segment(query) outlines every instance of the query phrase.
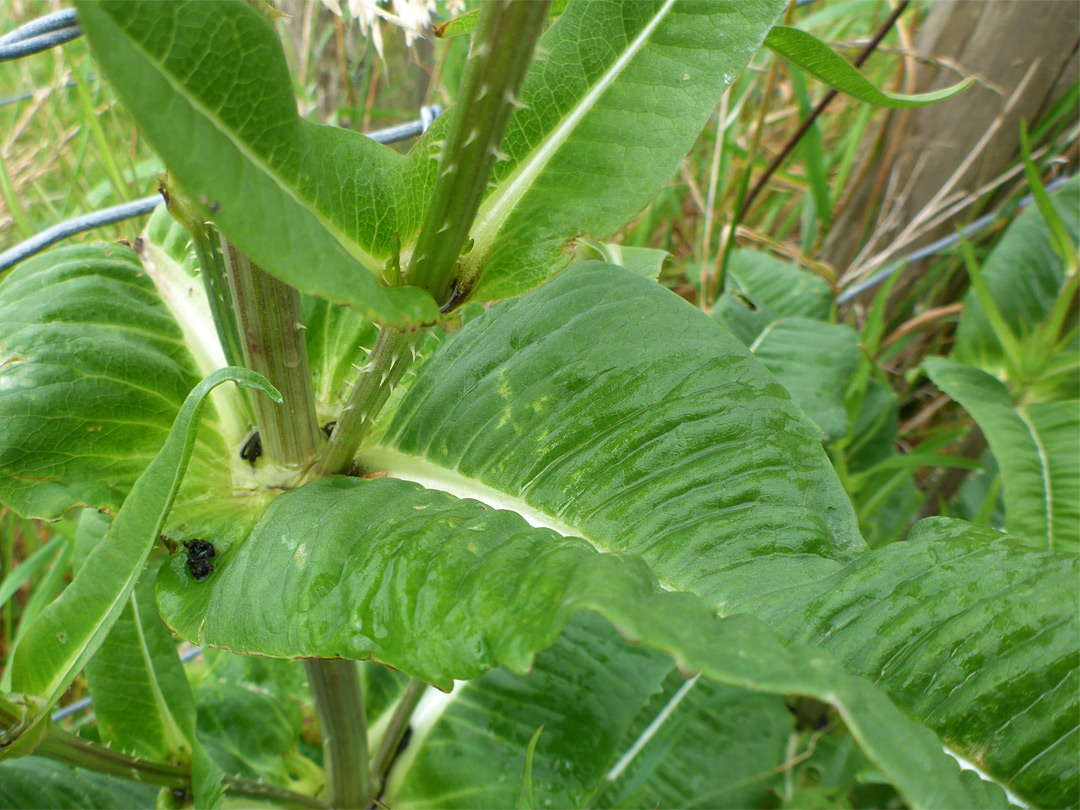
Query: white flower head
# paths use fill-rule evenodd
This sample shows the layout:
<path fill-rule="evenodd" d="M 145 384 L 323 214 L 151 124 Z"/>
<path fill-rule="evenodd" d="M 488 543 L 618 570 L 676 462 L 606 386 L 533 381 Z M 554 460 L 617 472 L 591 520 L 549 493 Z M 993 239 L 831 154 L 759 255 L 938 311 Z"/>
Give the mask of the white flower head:
<path fill-rule="evenodd" d="M 357 20 L 361 34 L 371 38 L 380 57 L 383 57 L 383 23 L 389 23 L 402 29 L 405 34 L 407 47 L 411 47 L 418 38 L 427 38 L 431 30 L 432 15 L 437 9 L 436 0 L 346 0 L 350 16 Z M 322 0 L 323 4 L 338 16 L 343 16 L 340 0 Z M 465 9 L 464 0 L 449 0 L 446 5 L 450 13 L 459 13 Z"/>

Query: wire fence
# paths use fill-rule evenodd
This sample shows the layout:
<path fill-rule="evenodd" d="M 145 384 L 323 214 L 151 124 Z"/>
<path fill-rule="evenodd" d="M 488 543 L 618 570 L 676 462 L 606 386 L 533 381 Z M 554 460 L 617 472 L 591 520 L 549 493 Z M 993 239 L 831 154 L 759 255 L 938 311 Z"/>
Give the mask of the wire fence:
<path fill-rule="evenodd" d="M 158 193 L 137 200 L 75 217 L 52 226 L 0 253 L 0 272 L 4 271 L 65 238 L 111 224 L 151 213 L 164 201 Z M 367 137 L 380 143 L 387 144 L 408 139 L 422 134 L 443 111 L 440 105 L 423 106 L 420 111 L 420 119 L 380 130 L 364 133 Z"/>
<path fill-rule="evenodd" d="M 0 37 L 0 62 L 8 61 L 21 58 L 47 50 L 70 41 L 80 36 L 82 31 L 78 24 L 75 9 L 66 9 L 34 20 Z"/>

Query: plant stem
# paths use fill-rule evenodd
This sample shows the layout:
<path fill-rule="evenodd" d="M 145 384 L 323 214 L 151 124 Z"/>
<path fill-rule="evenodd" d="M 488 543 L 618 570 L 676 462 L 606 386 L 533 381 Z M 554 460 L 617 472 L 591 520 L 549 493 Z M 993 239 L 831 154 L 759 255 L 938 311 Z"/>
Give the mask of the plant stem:
<path fill-rule="evenodd" d="M 137 758 L 82 738 L 52 726 L 35 753 L 76 766 L 117 777 L 156 786 L 191 791 L 191 776 L 189 768 Z M 234 795 L 269 800 L 279 804 L 324 810 L 329 806 L 319 800 L 281 787 L 226 774 L 223 779 L 226 789 Z"/>
<path fill-rule="evenodd" d="M 407 281 L 428 291 L 442 305 L 462 301 L 477 278 L 455 278 L 456 265 L 489 182 L 511 115 L 518 105 L 517 96 L 546 20 L 550 0 L 519 2 L 511 0 L 492 0 L 482 5 L 471 54 L 439 163 L 439 173 L 408 270 Z"/>
<path fill-rule="evenodd" d="M 801 139 L 828 105 L 832 102 L 839 92 L 833 89 L 826 93 L 792 136 L 787 141 L 759 179 L 744 201 L 742 208 L 744 212 L 748 212 L 753 202 L 760 193 L 769 179 L 794 149 Z M 911 0 L 901 0 L 875 35 L 854 60 L 854 66 L 859 68 L 874 51 L 907 7 Z"/>
<path fill-rule="evenodd" d="M 740 179 L 736 192 L 735 210 L 718 258 L 718 268 L 708 288 L 701 290 L 707 305 L 711 309 L 711 302 L 723 295 L 727 266 L 738 226 L 741 222 L 745 209 L 745 197 L 758 152 L 764 127 L 766 114 L 775 83 L 779 61 L 779 57 L 774 57 L 768 71 L 763 92 L 763 97 L 750 145 L 747 152 L 748 165 Z M 794 6 L 793 2 L 788 8 L 788 18 Z"/>
<path fill-rule="evenodd" d="M 414 678 L 410 681 L 398 703 L 372 760 L 371 771 L 373 785 L 380 786 L 385 777 L 407 728 L 413 712 L 427 688 L 427 684 Z"/>
<path fill-rule="evenodd" d="M 140 759 L 79 737 L 56 727 L 51 727 L 41 744 L 35 749 L 35 753 L 79 767 L 121 778 L 169 788 L 188 789 L 191 783 L 190 769 L 175 765 Z"/>
<path fill-rule="evenodd" d="M 263 452 L 273 464 L 300 469 L 313 458 L 321 442 L 304 334 L 299 293 L 295 289 L 265 273 L 232 244 L 223 239 L 222 244 L 233 302 L 243 342 L 243 353 L 246 367 L 263 375 L 282 393 L 283 401 L 279 406 L 262 393 L 254 394 L 253 401 Z"/>
<path fill-rule="evenodd" d="M 423 333 L 406 333 L 390 328 L 382 328 L 366 365 L 362 368 L 339 417 L 328 446 L 316 470 L 318 477 L 348 472 L 358 449 L 372 426 L 378 413 L 414 358 L 416 345 Z"/>
<path fill-rule="evenodd" d="M 364 704 L 356 662 L 342 659 L 309 659 L 304 662 L 319 719 L 324 749 L 324 763 L 329 791 L 330 804 L 337 810 L 347 810 L 351 808 L 367 808 L 371 803 L 369 787 L 367 735 Z"/>

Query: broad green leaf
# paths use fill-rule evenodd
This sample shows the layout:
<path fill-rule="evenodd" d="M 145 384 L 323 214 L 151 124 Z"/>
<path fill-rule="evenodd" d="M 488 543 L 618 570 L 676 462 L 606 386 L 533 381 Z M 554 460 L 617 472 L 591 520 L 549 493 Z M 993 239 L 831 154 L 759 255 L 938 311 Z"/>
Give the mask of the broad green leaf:
<path fill-rule="evenodd" d="M 712 316 L 726 324 L 743 343 L 750 345 L 767 325 L 779 317 L 802 317 L 820 321 L 830 321 L 833 309 L 833 298 L 829 285 L 817 275 L 761 251 L 734 249 L 731 254 L 725 279 L 725 292 L 711 312 Z"/>
<path fill-rule="evenodd" d="M 909 720 L 866 680 L 851 677 L 825 654 L 811 648 L 783 647 L 762 623 L 748 616 L 718 617 L 714 607 L 690 593 L 664 591 L 646 564 L 634 555 L 600 554 L 588 542 L 531 526 L 519 515 L 398 480 L 330 477 L 278 496 L 250 536 L 221 555 L 219 567 L 207 582 L 195 582 L 178 555 L 158 578 L 158 603 L 166 622 L 183 636 L 209 645 L 277 657 L 340 657 L 378 660 L 448 690 L 455 680 L 473 678 L 500 664 L 519 675 L 531 669 L 539 652 L 552 646 L 571 615 L 585 609 L 606 618 L 624 637 L 670 655 L 683 672 L 701 674 L 717 683 L 768 693 L 805 695 L 834 704 L 867 754 L 913 806 L 970 806 L 981 798 L 970 793 L 933 734 Z"/>
<path fill-rule="evenodd" d="M 199 380 L 198 369 L 183 341 L 182 332 L 129 248 L 117 245 L 95 245 L 66 248 L 46 253 L 15 268 L 0 284 L 0 460 L 0 500 L 23 515 L 54 520 L 75 504 L 117 511 L 134 482 L 160 447 L 185 397 Z M 213 411 L 200 443 L 200 455 L 216 455 Z"/>
<path fill-rule="evenodd" d="M 186 396 L 200 380 L 223 363 L 201 287 L 176 244 L 154 241 L 158 237 L 171 238 L 169 229 L 151 231 L 139 244 L 145 265 L 126 246 L 101 244 L 65 248 L 45 253 L 16 267 L 0 284 L 0 501 L 23 515 L 54 520 L 74 506 L 85 505 L 116 514 L 135 481 L 162 446 Z M 248 529 L 267 498 L 250 466 L 238 456 L 249 427 L 241 393 L 214 391 L 199 434 L 192 462 L 166 531 L 177 538 L 228 536 Z"/>
<path fill-rule="evenodd" d="M 782 318 L 767 325 L 750 346 L 751 351 L 772 372 L 803 410 L 818 426 L 829 440 L 840 438 L 848 433 L 848 419 L 845 407 L 845 392 L 858 367 L 862 355 L 857 334 L 847 325 L 825 323 L 804 318 Z"/>
<path fill-rule="evenodd" d="M 38 756 L 26 756 L 0 762 L 0 808 L 7 810 L 112 810 L 116 808 L 154 808 L 159 789 L 132 781 L 122 780 Z"/>
<path fill-rule="evenodd" d="M 1080 740 L 1076 719 L 1080 705 L 1080 565 L 1075 554 L 1033 552 L 999 532 L 937 517 L 918 523 L 906 541 L 868 553 L 821 580 L 796 585 L 740 607 L 764 616 L 792 643 L 820 645 L 848 667 L 877 681 L 907 713 L 935 729 L 948 749 L 980 768 L 1031 806 L 1075 806 L 1080 798 Z"/>
<path fill-rule="evenodd" d="M 534 806 L 658 806 L 690 807 L 697 799 L 702 806 L 755 807 L 764 796 L 771 778 L 768 770 L 780 764 L 792 719 L 781 699 L 714 685 L 703 678 L 687 680 L 661 655 L 620 639 L 598 616 L 581 613 L 570 620 L 556 645 L 538 655 L 532 671 L 522 677 L 499 668 L 471 681 L 456 684 L 451 695 L 429 692 L 414 716 L 410 740 L 394 770 L 384 799 L 393 807 L 512 807 L 532 726 L 544 725 L 532 766 Z"/>
<path fill-rule="evenodd" d="M 451 694 L 429 693 L 414 713 L 412 737 L 393 771 L 384 796 L 387 803 L 394 808 L 516 807 L 527 749 L 537 728 L 543 726 L 532 763 L 531 794 L 535 807 L 588 807 L 618 757 L 621 743 L 639 711 L 673 668 L 669 657 L 623 640 L 595 614 L 580 614 L 569 621 L 557 644 L 538 655 L 531 671 L 524 676 L 499 668 L 471 681 L 457 684 Z"/>
<path fill-rule="evenodd" d="M 566 248 L 577 235 L 603 241 L 643 209 L 674 173 L 712 113 L 722 93 L 749 61 L 785 4 L 780 0 L 742 0 L 734 10 L 729 4 L 651 0 L 628 3 L 584 1 L 570 3 L 540 41 L 541 57 L 534 62 L 519 96 L 525 107 L 514 114 L 501 150 L 508 157 L 495 167 L 494 186 L 483 202 L 473 226 L 474 247 L 462 260 L 467 270 L 482 266 L 482 275 L 472 295 L 479 300 L 495 300 L 517 295 L 537 286 L 571 261 Z M 440 137 L 445 125 L 435 124 L 422 146 Z"/>
<path fill-rule="evenodd" d="M 215 762 L 226 772 L 291 788 L 291 776 L 284 755 L 295 747 L 301 731 L 301 711 L 298 702 L 264 692 L 247 685 L 207 679 L 193 691 L 198 711 L 198 728 L 199 738 Z"/>
<path fill-rule="evenodd" d="M 146 760 L 192 765 L 192 789 L 200 807 L 217 807 L 220 801 L 222 774 L 196 736 L 196 705 L 172 636 L 157 614 L 154 599 L 154 566 L 147 569 L 130 595 L 128 604 L 85 669 L 99 732 L 104 743 Z"/>
<path fill-rule="evenodd" d="M 639 552 L 667 586 L 691 589 L 721 605 L 737 593 L 831 569 L 836 560 L 852 559 L 864 550 L 850 504 L 821 448 L 819 433 L 775 380 L 729 332 L 685 301 L 648 279 L 603 264 L 583 262 L 521 299 L 492 307 L 430 350 L 376 445 L 360 452 L 363 467 L 519 511 L 535 523 L 586 539 L 602 550 Z"/>
<path fill-rule="evenodd" d="M 216 763 L 226 772 L 311 794 L 324 780 L 321 768 L 295 751 L 302 729 L 301 702 L 310 702 L 310 695 L 304 683 L 303 668 L 295 662 L 235 655 L 207 648 L 202 652 L 206 667 L 191 667 L 192 689 L 198 712 L 198 738 Z M 296 782 L 305 778 L 312 780 L 305 785 Z"/>
<path fill-rule="evenodd" d="M 257 375 L 242 369 L 227 368 L 217 371 L 198 384 L 184 402 L 163 447 L 139 477 L 101 543 L 91 553 L 71 585 L 35 620 L 12 663 L 14 690 L 42 698 L 47 707 L 56 702 L 104 640 L 126 604 L 175 499 L 196 442 L 198 419 L 207 394 L 217 385 L 230 380 L 280 399 L 276 391 Z"/>
<path fill-rule="evenodd" d="M 157 614 L 154 599 L 152 568 L 148 569 L 130 595 L 127 605 L 97 652 L 85 668 L 101 740 L 118 749 L 152 761 L 190 762 L 194 730 L 195 705 L 171 635 Z"/>
<path fill-rule="evenodd" d="M 998 308 L 1014 335 L 1023 335 L 1046 319 L 1061 288 L 1065 277 L 1063 263 L 1054 250 L 1049 230 L 1036 207 L 1031 206 L 1016 217 L 982 265 L 981 274 Z M 973 291 L 969 291 L 964 297 L 964 309 L 957 330 L 957 338 L 953 353 L 954 359 L 980 368 L 999 377 L 1003 371 L 1003 349 Z M 1049 196 L 1069 236 L 1075 241 L 1080 237 L 1080 179 L 1074 179 Z"/>
<path fill-rule="evenodd" d="M 395 194 L 409 165 L 405 158 L 355 132 L 308 122 L 299 116 L 282 48 L 268 20 L 244 2 L 131 3 L 86 1 L 78 4 L 80 24 L 90 41 L 97 62 L 137 120 L 141 130 L 168 167 L 170 180 L 245 253 L 269 272 L 302 291 L 353 307 L 370 319 L 402 325 L 430 323 L 439 319 L 435 300 L 416 287 L 388 288 L 379 280 L 395 231 L 409 233 L 416 229 L 422 201 Z"/>
<path fill-rule="evenodd" d="M 639 714 L 623 742 L 621 755 L 606 775 L 604 786 L 593 806 L 645 810 L 658 807 L 705 808 L 742 808 L 763 806 L 784 762 L 786 745 L 794 720 L 781 698 L 714 685 L 703 678 L 687 680 L 674 671 L 665 680 L 663 688 Z"/>
<path fill-rule="evenodd" d="M 891 108 L 918 107 L 947 99 L 963 91 L 972 83 L 973 79 L 966 79 L 949 87 L 931 92 L 910 95 L 893 93 L 880 90 L 863 77 L 861 73 L 825 44 L 807 32 L 784 26 L 776 26 L 770 32 L 764 43 L 767 48 L 833 88 L 864 102 Z"/>
<path fill-rule="evenodd" d="M 1076 400 L 1013 404 L 1008 391 L 1002 383 L 984 371 L 943 358 L 929 358 L 923 365 L 935 384 L 967 410 L 985 435 L 1001 470 L 1003 480 L 1007 531 L 1036 543 L 1042 548 L 1077 551 L 1080 547 L 1080 453 L 1080 409 Z"/>
<path fill-rule="evenodd" d="M 899 420 L 899 403 L 894 392 L 875 377 L 867 378 L 866 389 L 848 442 L 833 451 L 845 453 L 848 477 L 847 486 L 858 516 L 862 534 L 871 548 L 877 548 L 901 538 L 906 534 L 912 516 L 920 503 L 920 496 L 914 484 L 915 469 L 871 471 L 900 457 L 896 448 Z"/>

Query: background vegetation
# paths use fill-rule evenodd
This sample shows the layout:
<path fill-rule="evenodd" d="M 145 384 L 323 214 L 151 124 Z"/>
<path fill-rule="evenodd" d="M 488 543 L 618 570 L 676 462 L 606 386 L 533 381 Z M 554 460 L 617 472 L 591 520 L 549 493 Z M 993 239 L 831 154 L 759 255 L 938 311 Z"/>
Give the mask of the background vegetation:
<path fill-rule="evenodd" d="M 903 141 L 905 112 L 874 108 L 843 96 L 836 97 L 774 172 L 751 206 L 740 212 L 746 194 L 788 145 L 825 90 L 764 50 L 725 95 L 694 149 L 665 189 L 613 242 L 665 252 L 661 282 L 730 326 L 778 376 L 829 439 L 827 446 L 872 547 L 901 540 L 916 519 L 938 513 L 1005 530 L 1002 472 L 972 416 L 980 413 L 945 367 L 923 361 L 952 354 L 963 309 L 979 306 L 1006 349 L 996 351 L 1014 402 L 1054 398 L 1046 392 L 1075 385 L 1076 356 L 1069 347 L 1033 348 L 1042 336 L 1018 330 L 1014 352 L 976 284 L 980 266 L 992 285 L 995 250 L 1007 261 L 1009 226 L 1049 233 L 1050 261 L 1066 262 L 1078 227 L 1075 182 L 1060 193 L 1057 208 L 1034 206 L 1014 220 L 1015 204 L 1034 188 L 1075 172 L 1080 139 L 1074 79 L 1030 126 L 1031 165 L 1026 173 L 1019 153 L 969 195 L 950 196 L 897 237 L 881 227 L 906 191 L 892 160 Z M 66 218 L 154 193 L 162 168 L 107 84 L 99 80 L 84 39 L 30 58 L 0 65 L 0 245 L 6 247 Z M 383 23 L 381 52 L 369 32 L 313 3 L 282 3 L 291 16 L 277 22 L 291 48 L 293 75 L 303 115 L 363 131 L 416 117 L 421 103 L 453 104 L 467 49 L 467 37 L 428 38 L 408 48 L 400 31 Z M 7 660 L 19 628 L 62 588 L 88 520 L 73 516 L 52 525 L 26 520 L 0 513 L 0 660 Z M 849 737 L 810 717 L 787 744 L 788 759 L 775 781 L 775 801 L 782 806 L 884 806 L 898 799 L 861 757 Z M 786 18 L 854 59 L 894 9 L 884 0 L 823 0 L 791 7 Z M 876 87 L 912 91 L 918 65 L 930 63 L 958 78 L 947 54 L 919 54 L 914 41 L 930 4 L 912 3 L 861 67 Z M 1002 212 L 969 240 L 959 240 L 837 307 L 836 296 L 940 233 L 940 214 L 962 202 L 961 224 L 987 212 Z M 192 661 L 197 701 L 227 703 L 222 671 L 249 668 L 223 652 Z M 318 740 L 310 700 L 297 706 L 282 699 L 271 710 L 303 714 L 298 750 L 316 760 Z M 3 31 L 61 6 L 28 0 L 8 0 Z M 70 240 L 135 239 L 146 220 L 130 220 Z M 809 368 L 793 362 L 789 344 L 813 341 L 824 362 Z M 845 239 L 867 247 L 850 263 L 834 264 L 835 244 Z M 772 290 L 759 286 L 761 258 L 743 247 L 770 253 Z M 92 736 L 92 715 L 82 714 L 70 722 Z M 714 307 L 722 289 L 735 290 L 746 300 L 741 309 L 735 296 Z M 231 683 L 255 694 L 254 680 L 244 673 Z M 64 701 L 71 704 L 86 693 L 80 681 Z M 582 257 L 605 248 L 580 243 Z M 451 16 L 440 2 L 436 21 Z M 1031 356 L 1035 367 L 1017 365 Z"/>

